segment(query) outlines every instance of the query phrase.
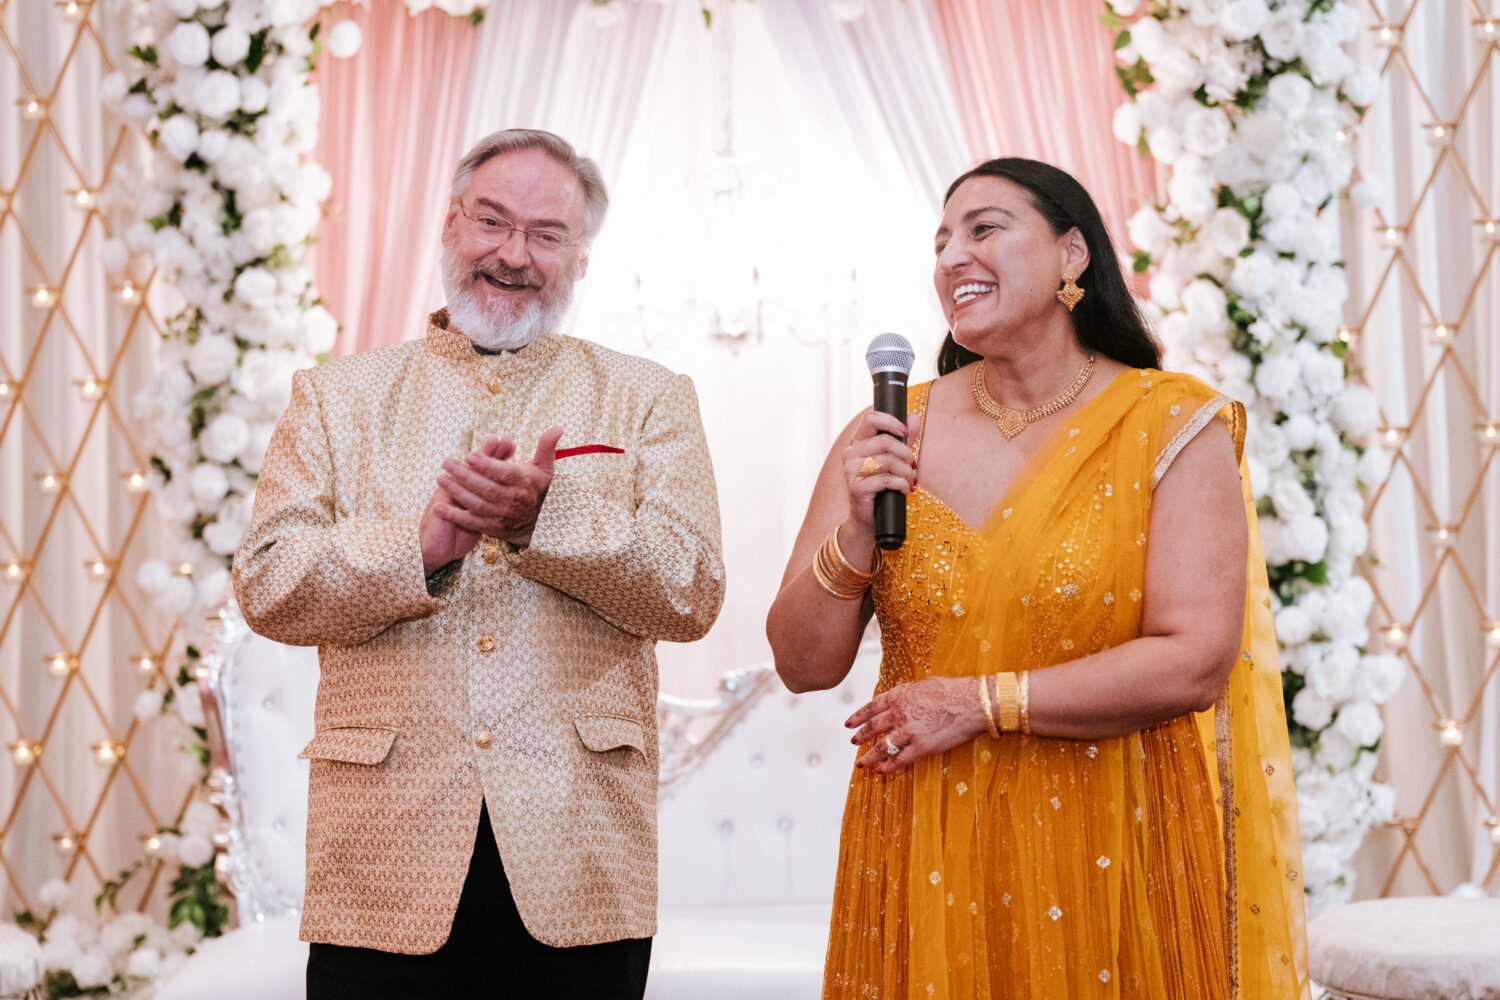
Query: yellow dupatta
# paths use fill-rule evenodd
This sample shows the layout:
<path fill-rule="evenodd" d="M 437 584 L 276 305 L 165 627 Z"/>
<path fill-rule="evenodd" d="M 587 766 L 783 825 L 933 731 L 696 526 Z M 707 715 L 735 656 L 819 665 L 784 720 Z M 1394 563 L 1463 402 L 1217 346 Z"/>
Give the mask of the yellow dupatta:
<path fill-rule="evenodd" d="M 986 736 L 914 765 L 907 906 L 911 929 L 906 995 L 912 998 L 1219 997 L 1273 1000 L 1309 997 L 1294 793 L 1271 608 L 1253 501 L 1242 462 L 1241 475 L 1250 534 L 1243 652 L 1215 709 L 1117 739 L 1078 742 L 1007 734 L 997 740 Z M 1242 445 L 1244 409 L 1190 376 L 1134 369 L 1119 376 L 1060 430 L 986 521 L 940 628 L 930 672 L 950 676 L 1044 668 L 1129 641 L 1138 635 L 1152 488 L 1187 441 L 1222 414 Z"/>

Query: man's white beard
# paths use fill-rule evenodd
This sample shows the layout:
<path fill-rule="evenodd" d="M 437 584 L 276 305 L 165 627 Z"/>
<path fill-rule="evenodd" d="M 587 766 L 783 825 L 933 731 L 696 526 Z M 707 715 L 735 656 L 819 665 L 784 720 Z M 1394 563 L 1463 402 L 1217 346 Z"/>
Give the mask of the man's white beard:
<path fill-rule="evenodd" d="M 466 272 L 453 247 L 443 247 L 441 269 L 450 323 L 480 347 L 493 351 L 520 349 L 541 336 L 553 333 L 571 304 L 574 281 L 562 278 L 551 292 L 545 289 L 539 298 L 529 302 L 515 316 L 507 302 L 483 302 L 473 291 L 474 277 Z"/>

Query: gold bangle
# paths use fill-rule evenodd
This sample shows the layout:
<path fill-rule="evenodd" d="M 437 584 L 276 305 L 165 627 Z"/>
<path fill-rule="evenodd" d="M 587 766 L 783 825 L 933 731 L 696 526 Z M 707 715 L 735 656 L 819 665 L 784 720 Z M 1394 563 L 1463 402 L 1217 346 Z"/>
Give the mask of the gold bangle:
<path fill-rule="evenodd" d="M 1031 729 L 1029 721 L 1029 670 L 1019 674 L 1017 700 L 1020 732 L 1025 735 L 1031 735 Z"/>
<path fill-rule="evenodd" d="M 871 570 L 862 572 L 848 562 L 839 547 L 836 527 L 820 547 L 814 557 L 812 564 L 814 575 L 821 587 L 833 597 L 843 600 L 861 600 L 882 565 L 881 553 L 876 548 Z"/>
<path fill-rule="evenodd" d="M 979 695 L 989 733 L 992 737 L 998 738 L 1000 734 L 995 721 L 988 689 L 987 676 L 981 675 L 977 678 L 979 689 Z"/>
<path fill-rule="evenodd" d="M 1011 672 L 994 674 L 996 682 L 996 703 L 997 725 L 1001 732 L 1015 732 L 1019 731 L 1018 684 L 1016 674 Z"/>

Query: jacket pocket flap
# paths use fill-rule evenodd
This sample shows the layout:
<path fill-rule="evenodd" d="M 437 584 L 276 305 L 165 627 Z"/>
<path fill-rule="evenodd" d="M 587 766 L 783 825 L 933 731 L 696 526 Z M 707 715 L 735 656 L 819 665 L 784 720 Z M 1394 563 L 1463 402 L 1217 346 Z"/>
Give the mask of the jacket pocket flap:
<path fill-rule="evenodd" d="M 316 734 L 298 756 L 304 759 L 320 759 L 367 765 L 378 764 L 387 757 L 397 732 L 393 729 L 366 727 L 335 727 Z"/>
<path fill-rule="evenodd" d="M 575 716 L 575 726 L 584 746 L 593 751 L 600 752 L 627 747 L 632 748 L 646 756 L 644 728 L 640 723 L 634 720 L 616 716 L 592 715 Z"/>

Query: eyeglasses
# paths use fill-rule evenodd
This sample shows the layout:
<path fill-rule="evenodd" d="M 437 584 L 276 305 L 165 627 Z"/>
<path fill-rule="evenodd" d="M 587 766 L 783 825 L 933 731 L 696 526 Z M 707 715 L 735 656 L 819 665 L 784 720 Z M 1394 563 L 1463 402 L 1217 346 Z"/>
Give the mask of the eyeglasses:
<path fill-rule="evenodd" d="M 480 210 L 478 214 L 471 214 L 460 200 L 458 206 L 462 215 L 472 223 L 470 227 L 473 240 L 481 246 L 494 247 L 506 244 L 514 233 L 522 233 L 530 253 L 541 256 L 554 256 L 566 249 L 579 246 L 581 241 L 569 240 L 563 232 L 547 228 L 523 229 L 490 211 Z"/>

